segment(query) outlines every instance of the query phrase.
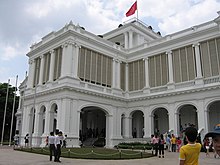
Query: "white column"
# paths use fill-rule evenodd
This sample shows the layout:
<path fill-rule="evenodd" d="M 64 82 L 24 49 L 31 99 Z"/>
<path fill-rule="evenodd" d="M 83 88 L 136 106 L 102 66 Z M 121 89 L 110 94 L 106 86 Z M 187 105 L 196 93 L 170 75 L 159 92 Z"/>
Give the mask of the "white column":
<path fill-rule="evenodd" d="M 119 108 L 117 106 L 115 111 L 113 111 L 113 117 L 114 115 L 113 120 L 113 138 L 121 138 L 121 116 L 119 112 Z"/>
<path fill-rule="evenodd" d="M 151 130 L 152 124 L 152 117 L 151 116 L 149 107 L 145 107 L 144 112 L 144 138 L 146 138 L 150 137 L 152 133 L 152 128 Z"/>
<path fill-rule="evenodd" d="M 128 92 L 129 90 L 128 83 L 129 79 L 128 75 L 129 77 L 128 70 L 128 63 L 126 63 L 125 72 L 125 91 Z"/>
<path fill-rule="evenodd" d="M 41 61 L 40 66 L 40 70 L 39 81 L 39 85 L 42 85 L 43 83 L 44 71 L 45 73 L 44 66 L 45 61 L 44 63 L 45 60 L 45 56 L 43 55 L 41 56 L 40 57 Z"/>
<path fill-rule="evenodd" d="M 80 110 L 77 108 L 79 108 L 78 104 L 78 100 L 72 100 L 71 108 L 69 117 L 70 121 L 70 136 L 74 137 L 79 138 L 79 132 L 80 116 Z"/>
<path fill-rule="evenodd" d="M 53 50 L 51 51 L 50 52 L 51 56 L 50 63 L 50 68 L 49 72 L 50 70 L 49 75 L 49 82 L 52 82 L 53 81 L 54 73 L 55 57 L 55 51 Z"/>
<path fill-rule="evenodd" d="M 125 136 L 124 134 L 125 138 L 131 138 L 132 136 L 132 118 L 128 116 L 125 116 Z"/>
<path fill-rule="evenodd" d="M 120 85 L 120 67 L 121 61 L 117 60 L 116 63 L 116 88 L 120 89 L 121 88 Z"/>
<path fill-rule="evenodd" d="M 126 31 L 124 34 L 124 39 L 125 49 L 128 49 L 128 33 Z"/>
<path fill-rule="evenodd" d="M 22 108 L 25 108 L 23 109 L 22 124 L 22 137 L 24 137 L 28 132 L 27 125 L 28 127 L 28 121 L 27 123 L 28 119 L 28 115 L 27 108 L 26 106 Z M 19 141 L 23 144 L 23 140 Z"/>
<path fill-rule="evenodd" d="M 205 112 L 204 108 L 205 109 L 203 102 L 203 100 L 201 100 L 197 102 L 197 109 L 196 113 L 197 111 L 198 125 L 198 129 L 201 133 L 201 137 L 204 137 L 206 132 L 205 133 L 205 128 L 207 127 L 206 123 L 207 125 L 207 119 L 205 115 L 206 115 Z"/>
<path fill-rule="evenodd" d="M 133 46 L 133 31 L 130 30 L 129 33 L 129 48 L 132 48 Z"/>
<path fill-rule="evenodd" d="M 106 147 L 108 148 L 112 148 L 113 147 L 112 140 L 111 140 L 113 136 L 113 116 L 108 114 L 106 116 Z"/>
<path fill-rule="evenodd" d="M 195 83 L 199 85 L 202 84 L 203 84 L 202 75 L 201 63 L 200 50 L 199 45 L 201 44 L 197 43 L 192 46 L 195 48 L 195 55 L 196 59 L 195 57 L 196 65 L 196 82 Z"/>
<path fill-rule="evenodd" d="M 27 88 L 33 88 L 34 73 L 35 65 L 35 60 L 29 60 L 29 72 L 28 77 Z"/>
<path fill-rule="evenodd" d="M 144 93 L 150 93 L 149 77 L 149 58 L 144 58 L 146 59 L 143 59 L 145 63 L 145 82 Z"/>
<path fill-rule="evenodd" d="M 176 118 L 175 113 L 174 104 L 170 103 L 172 104 L 167 105 L 169 106 L 168 110 L 169 124 L 169 132 L 170 130 L 172 134 L 176 134 L 177 133 L 176 129 L 177 131 L 176 121 L 175 116 Z"/>
<path fill-rule="evenodd" d="M 168 56 L 168 70 L 169 76 L 168 89 L 174 89 L 175 88 L 174 85 L 173 70 L 172 55 L 172 51 L 167 51 L 166 53 Z"/>
<path fill-rule="evenodd" d="M 79 54 L 79 50 L 81 47 L 77 44 L 75 42 L 74 46 L 74 50 L 73 63 L 73 76 L 74 78 L 78 78 L 78 62 Z"/>
<path fill-rule="evenodd" d="M 70 112 L 72 107 L 72 103 L 70 98 L 63 98 L 61 102 L 61 107 L 60 111 L 62 112 L 61 115 L 61 120 L 59 129 L 62 130 L 65 134 L 69 134 L 70 132 L 70 123 L 69 125 L 70 117 Z"/>
<path fill-rule="evenodd" d="M 44 106 L 46 107 L 45 116 L 45 124 L 44 131 L 44 135 L 49 135 L 49 134 L 52 130 L 51 131 L 49 127 L 50 123 L 50 114 L 51 112 L 49 108 L 49 104 L 48 103 Z"/>
<path fill-rule="evenodd" d="M 113 69 L 112 74 L 112 88 L 116 88 L 116 86 L 115 82 L 116 80 L 115 81 L 116 74 L 116 62 L 114 58 L 113 60 L 113 66 L 112 71 Z"/>
<path fill-rule="evenodd" d="M 34 127 L 33 125 L 34 129 L 34 133 L 33 134 L 37 136 L 38 134 L 39 136 L 39 124 L 40 126 L 39 117 L 39 113 L 40 113 L 39 109 L 37 105 L 35 105 L 35 114 Z"/>

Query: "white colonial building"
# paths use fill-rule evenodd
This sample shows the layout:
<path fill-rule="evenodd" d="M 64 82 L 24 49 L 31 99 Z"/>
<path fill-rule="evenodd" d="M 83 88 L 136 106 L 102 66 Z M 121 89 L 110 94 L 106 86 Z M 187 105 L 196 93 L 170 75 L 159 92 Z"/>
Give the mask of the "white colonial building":
<path fill-rule="evenodd" d="M 17 129 L 20 135 L 21 145 L 24 145 L 23 138 L 28 132 L 31 136 L 30 142 L 32 146 L 44 146 L 46 136 L 57 128 L 68 135 L 68 146 L 79 147 L 79 139 L 85 141 L 89 139 L 97 140 L 99 136 L 105 138 L 105 147 L 112 147 L 120 142 L 127 141 L 147 141 L 151 134 L 168 132 L 179 135 L 185 124 L 192 124 L 196 127 L 203 138 L 205 133 L 212 129 L 215 124 L 220 123 L 220 11 L 218 16 L 215 20 L 191 27 L 182 31 L 164 36 L 153 31 L 151 26 L 146 25 L 138 20 L 132 20 L 103 35 L 96 35 L 87 31 L 82 27 L 76 26 L 71 22 L 58 31 L 49 33 L 38 43 L 32 45 L 30 51 L 27 55 L 29 59 L 29 74 L 20 87 L 20 104 L 17 114 Z"/>

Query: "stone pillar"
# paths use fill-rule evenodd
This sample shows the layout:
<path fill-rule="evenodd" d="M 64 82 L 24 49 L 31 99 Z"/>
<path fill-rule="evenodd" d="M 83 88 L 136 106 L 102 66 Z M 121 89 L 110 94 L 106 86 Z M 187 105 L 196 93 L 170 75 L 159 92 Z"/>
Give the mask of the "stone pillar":
<path fill-rule="evenodd" d="M 108 115 L 107 113 L 106 118 L 106 146 L 104 147 L 109 148 L 110 148 L 114 147 L 112 142 L 113 132 L 113 116 L 112 115 Z"/>
<path fill-rule="evenodd" d="M 132 138 L 132 118 L 128 116 L 125 116 L 125 138 Z"/>
<path fill-rule="evenodd" d="M 125 91 L 128 92 L 129 90 L 128 83 L 129 79 L 128 68 L 128 63 L 126 63 L 125 74 Z"/>
<path fill-rule="evenodd" d="M 116 75 L 116 63 L 115 59 L 113 59 L 113 63 L 112 70 L 113 68 L 112 75 L 112 88 L 116 88 L 116 83 L 115 85 L 116 79 L 115 81 Z"/>
<path fill-rule="evenodd" d="M 120 71 L 121 73 L 120 68 L 121 61 L 117 60 L 116 63 L 116 79 L 115 77 L 116 81 L 116 87 L 117 89 L 121 89 L 121 87 L 120 84 L 121 86 L 120 81 Z"/>
<path fill-rule="evenodd" d="M 22 137 L 21 144 L 23 144 L 23 138 L 26 134 L 27 132 L 28 134 L 28 128 L 27 130 L 28 122 L 28 118 L 27 107 L 26 106 L 22 107 L 25 109 L 23 109 L 22 124 L 22 134 L 21 132 L 22 136 L 21 139 Z"/>
<path fill-rule="evenodd" d="M 150 93 L 149 77 L 149 58 L 145 58 L 147 59 L 143 59 L 145 63 L 145 84 L 144 91 L 142 92 L 146 93 Z"/>
<path fill-rule="evenodd" d="M 169 125 L 169 132 L 172 134 L 176 134 L 176 128 L 178 128 L 174 125 L 176 125 L 175 114 L 174 104 L 172 103 L 170 104 L 168 104 L 168 111 Z"/>
<path fill-rule="evenodd" d="M 35 64 L 35 60 L 29 60 L 29 72 L 28 77 L 27 88 L 33 88 L 34 74 Z"/>
<path fill-rule="evenodd" d="M 51 57 L 50 64 L 50 68 L 49 72 L 50 70 L 49 75 L 49 82 L 53 82 L 54 75 L 54 71 L 55 59 L 55 51 L 53 50 L 51 51 L 50 52 Z"/>
<path fill-rule="evenodd" d="M 203 83 L 202 71 L 201 64 L 200 48 L 199 46 L 201 45 L 198 43 L 194 44 L 193 45 L 193 46 L 195 50 L 195 55 L 196 59 L 195 57 L 196 65 L 196 76 L 195 83 L 198 85 L 202 85 Z"/>
<path fill-rule="evenodd" d="M 168 57 L 168 69 L 169 77 L 169 81 L 167 85 L 168 85 L 168 89 L 174 89 L 175 88 L 174 84 L 173 71 L 172 55 L 172 51 L 167 51 L 166 53 Z"/>
<path fill-rule="evenodd" d="M 206 132 L 205 132 L 207 125 L 206 126 L 207 122 L 207 119 L 205 115 L 206 115 L 204 110 L 205 108 L 203 102 L 203 100 L 201 100 L 197 102 L 197 109 L 196 113 L 197 111 L 198 125 L 198 130 L 201 135 L 201 137 L 204 137 Z"/>
<path fill-rule="evenodd" d="M 152 126 L 153 122 L 152 124 L 153 118 L 150 111 L 149 107 L 145 107 L 144 114 L 144 138 L 147 138 L 151 136 L 152 132 Z"/>
<path fill-rule="evenodd" d="M 79 147 L 79 134 L 80 118 L 80 111 L 78 103 L 78 100 L 71 100 L 70 106 L 69 117 L 67 118 L 69 121 L 69 134 L 67 134 L 69 138 L 68 139 L 67 143 L 69 147 Z"/>
<path fill-rule="evenodd" d="M 44 63 L 45 59 L 45 56 L 43 55 L 41 56 L 40 57 L 41 61 L 39 71 L 40 69 L 39 81 L 39 85 L 42 85 L 43 84 L 44 72 L 45 72 L 44 67 L 47 67 L 45 66 L 44 65 L 45 61 Z"/>
<path fill-rule="evenodd" d="M 132 48 L 133 46 L 133 31 L 130 30 L 129 33 L 129 48 Z"/>
<path fill-rule="evenodd" d="M 78 63 L 79 53 L 79 49 L 82 47 L 80 46 L 76 43 L 74 45 L 74 49 L 73 64 L 73 77 L 76 79 L 78 79 Z"/>
<path fill-rule="evenodd" d="M 49 108 L 49 104 L 48 103 L 44 106 L 46 107 L 45 116 L 45 121 L 44 134 L 43 133 L 44 136 L 49 135 L 51 131 L 54 131 L 49 128 L 50 124 L 50 114 L 51 112 Z"/>
<path fill-rule="evenodd" d="M 123 48 L 128 49 L 128 33 L 126 31 L 124 34 L 124 43 L 125 47 Z"/>
<path fill-rule="evenodd" d="M 61 71 L 61 77 L 69 76 L 70 77 L 72 76 L 73 66 L 73 42 L 71 41 L 66 42 L 63 46 L 62 62 Z"/>
<path fill-rule="evenodd" d="M 69 122 L 72 106 L 72 102 L 70 98 L 62 98 L 61 103 L 61 107 L 60 111 L 62 112 L 61 115 L 61 121 L 63 122 L 60 122 L 59 129 L 63 131 L 66 134 L 70 134 L 70 126 Z"/>

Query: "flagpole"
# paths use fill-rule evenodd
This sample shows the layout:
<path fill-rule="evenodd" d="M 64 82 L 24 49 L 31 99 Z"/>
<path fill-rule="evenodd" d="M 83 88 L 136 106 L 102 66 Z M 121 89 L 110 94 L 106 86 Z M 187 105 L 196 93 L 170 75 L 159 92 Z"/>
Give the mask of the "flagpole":
<path fill-rule="evenodd" d="M 6 100 L 5 104 L 4 115 L 2 129 L 2 134 L 1 141 L 1 145 L 3 145 L 4 131 L 5 121 L 6 115 L 7 105 L 8 97 L 9 87 L 10 79 L 8 79 L 7 91 L 6 96 Z"/>
<path fill-rule="evenodd" d="M 11 124 L 10 132 L 9 143 L 9 147 L 11 145 L 12 131 L 13 126 L 14 114 L 15 105 L 16 95 L 17 88 L 18 74 L 16 77 L 16 82 L 14 94 L 13 107 L 12 111 Z"/>

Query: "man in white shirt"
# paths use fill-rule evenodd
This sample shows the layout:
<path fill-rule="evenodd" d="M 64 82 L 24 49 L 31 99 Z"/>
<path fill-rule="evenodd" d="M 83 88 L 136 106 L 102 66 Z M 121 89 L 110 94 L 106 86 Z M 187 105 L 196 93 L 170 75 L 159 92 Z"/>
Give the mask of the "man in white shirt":
<path fill-rule="evenodd" d="M 60 161 L 61 151 L 61 147 L 63 139 L 63 136 L 61 131 L 57 130 L 56 129 L 55 143 L 56 152 L 55 153 L 55 160 L 53 161 L 58 162 L 62 162 Z"/>
<path fill-rule="evenodd" d="M 54 132 L 50 132 L 50 136 L 48 137 L 48 141 L 50 153 L 50 161 L 52 161 L 52 157 L 54 153 L 55 156 L 55 146 L 54 142 L 55 144 L 55 139 Z"/>

